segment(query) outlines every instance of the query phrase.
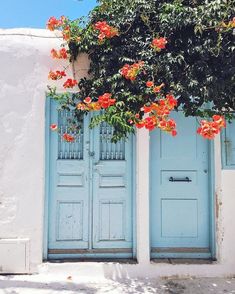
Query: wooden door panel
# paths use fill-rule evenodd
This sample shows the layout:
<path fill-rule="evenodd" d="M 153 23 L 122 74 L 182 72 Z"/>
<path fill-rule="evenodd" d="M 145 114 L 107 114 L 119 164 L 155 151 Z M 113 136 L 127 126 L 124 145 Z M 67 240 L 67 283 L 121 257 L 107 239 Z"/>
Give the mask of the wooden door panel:
<path fill-rule="evenodd" d="M 195 118 L 185 118 L 182 113 L 176 113 L 173 115 L 177 123 L 179 135 L 174 137 L 159 131 L 153 131 L 151 134 L 151 158 L 150 169 L 151 203 L 150 207 L 151 215 L 151 237 L 152 257 L 175 257 L 180 256 L 189 257 L 188 251 L 184 256 L 182 252 L 192 249 L 192 257 L 194 248 L 204 248 L 208 249 L 205 256 L 208 256 L 209 248 L 209 173 L 208 152 L 209 148 L 208 141 L 200 137 L 196 133 L 197 123 Z M 172 249 L 177 251 L 177 248 L 182 251 L 180 255 L 172 254 Z M 203 257 L 199 253 L 198 257 Z"/>
<path fill-rule="evenodd" d="M 68 126 L 67 120 L 73 118 L 73 112 L 63 111 L 58 112 L 56 103 L 51 100 L 51 111 L 50 124 L 57 123 L 59 132 L 50 132 L 50 148 L 49 211 L 49 242 L 48 246 L 50 258 L 102 257 L 132 257 L 132 232 L 133 220 L 132 213 L 133 209 L 132 202 L 132 141 L 127 142 L 121 141 L 115 144 L 110 142 L 112 134 L 112 128 L 106 124 L 94 130 L 89 130 L 89 117 L 84 117 L 83 127 L 75 142 L 69 143 L 65 142 L 62 137 L 64 132 L 72 134 Z"/>
<path fill-rule="evenodd" d="M 58 126 L 58 132 L 50 132 L 50 159 L 49 200 L 49 242 L 48 247 L 49 251 L 56 249 L 63 249 L 63 250 L 79 248 L 80 249 L 86 249 L 90 246 L 88 245 L 89 237 L 88 225 L 89 217 L 89 194 L 88 171 L 88 166 L 86 163 L 88 160 L 88 154 L 85 149 L 85 140 L 88 141 L 88 136 L 81 130 L 80 134 L 76 138 L 75 142 L 69 143 L 65 142 L 62 137 L 64 132 L 72 134 L 68 127 L 67 119 L 73 118 L 73 112 L 64 111 L 58 111 L 56 102 L 51 100 L 51 109 L 50 124 L 56 123 Z M 84 126 L 87 126 L 87 120 L 84 120 Z"/>
<path fill-rule="evenodd" d="M 122 248 L 127 249 L 132 248 L 132 234 L 133 219 L 132 212 L 132 144 L 131 140 L 126 142 L 122 141 L 115 144 L 110 141 L 112 132 L 112 128 L 106 124 L 104 122 L 99 129 L 97 128 L 94 134 L 94 149 L 95 153 L 93 165 L 93 199 L 94 211 L 93 220 L 94 224 L 93 247 L 96 248 L 114 248 L 118 249 Z"/>

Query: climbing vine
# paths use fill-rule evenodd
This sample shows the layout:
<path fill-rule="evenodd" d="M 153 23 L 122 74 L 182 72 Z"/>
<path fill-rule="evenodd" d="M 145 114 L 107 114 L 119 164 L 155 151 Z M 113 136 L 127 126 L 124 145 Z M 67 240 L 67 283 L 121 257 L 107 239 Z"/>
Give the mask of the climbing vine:
<path fill-rule="evenodd" d="M 66 67 L 50 72 L 48 77 L 52 80 L 63 80 L 64 93 L 58 94 L 55 88 L 49 87 L 49 93 L 52 98 L 58 100 L 61 108 L 75 111 L 76 128 L 73 121 L 73 132 L 79 129 L 83 115 L 92 112 L 90 127 L 95 127 L 104 121 L 114 127 L 113 138 L 114 142 L 135 132 L 135 128 L 145 128 L 151 130 L 158 128 L 174 136 L 178 133 L 176 123 L 170 116 L 173 110 L 182 110 L 186 116 L 196 116 L 201 118 L 197 132 L 205 138 L 212 139 L 225 127 L 225 119 L 231 119 L 235 108 L 235 58 L 234 53 L 235 49 L 234 40 L 235 23 L 234 10 L 235 0 L 216 0 L 212 1 L 182 0 L 166 1 L 144 0 L 100 0 L 98 6 L 92 10 L 87 21 L 82 18 L 72 21 L 63 16 L 59 19 L 52 17 L 48 20 L 47 27 L 50 31 L 61 30 L 63 41 L 60 48 L 52 48 L 51 53 L 52 58 L 59 59 L 74 63 L 80 53 L 88 53 L 90 60 L 89 77 L 78 80 L 74 77 L 67 77 Z M 63 138 L 68 141 L 73 141 L 73 135 L 64 134 Z M 52 124 L 51 129 L 56 130 L 56 126 Z"/>

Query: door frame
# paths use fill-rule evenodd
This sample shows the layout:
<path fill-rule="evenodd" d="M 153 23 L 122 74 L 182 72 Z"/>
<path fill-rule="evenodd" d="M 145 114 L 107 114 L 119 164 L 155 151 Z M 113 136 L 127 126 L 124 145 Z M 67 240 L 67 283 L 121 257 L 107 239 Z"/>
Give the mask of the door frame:
<path fill-rule="evenodd" d="M 215 186 L 216 182 L 215 163 L 215 141 L 213 141 L 215 140 L 209 141 L 209 146 L 208 150 L 209 154 L 209 192 L 209 218 L 210 224 L 209 230 L 210 237 L 209 235 L 210 241 L 211 259 L 214 261 L 218 260 L 217 259 L 217 252 L 216 241 L 217 237 L 216 230 L 216 200 L 217 202 L 216 195 L 216 191 Z"/>
<path fill-rule="evenodd" d="M 49 181 L 50 173 L 50 163 L 49 159 L 50 155 L 50 134 L 51 130 L 50 129 L 51 107 L 51 98 L 48 96 L 46 96 L 45 103 L 45 131 L 44 148 L 45 156 L 44 165 L 45 163 L 44 169 L 44 173 L 45 177 L 44 182 L 44 202 L 43 225 L 43 251 L 42 253 L 43 261 L 48 261 L 48 250 L 49 228 L 49 206 L 50 184 L 50 179 Z M 136 233 L 136 136 L 132 136 L 131 140 L 132 150 L 132 196 L 131 194 L 133 207 L 132 208 L 132 251 L 132 260 L 135 260 L 137 252 L 136 245 L 137 240 Z M 113 259 L 114 261 L 119 259 L 118 257 Z M 109 259 L 104 256 L 102 259 Z M 74 258 L 77 259 L 79 262 L 79 258 Z M 89 224 L 89 230 L 91 225 Z M 67 258 L 61 258 L 62 260 Z"/>
<path fill-rule="evenodd" d="M 215 188 L 216 180 L 215 175 L 216 177 L 215 170 L 215 142 L 216 141 L 212 140 L 208 142 L 208 169 L 209 173 L 208 184 L 209 209 L 208 214 L 209 212 L 209 247 L 211 256 L 210 260 L 216 261 L 217 259 L 217 254 L 216 241 L 217 237 L 216 232 L 216 193 Z M 149 161 L 149 182 L 150 186 L 149 191 L 149 210 L 150 228 L 149 226 L 150 232 L 150 260 L 153 260 L 157 258 L 155 257 L 151 258 L 151 212 L 150 208 L 151 202 L 151 190 L 150 173 L 151 165 Z M 184 258 L 192 258 L 193 260 L 195 255 L 193 252 L 191 257 L 190 257 L 190 253 Z M 150 142 L 149 144 L 149 148 L 150 148 L 151 144 Z M 173 257 L 177 259 L 177 256 Z M 150 135 L 150 139 L 151 141 L 151 137 Z M 151 157 L 151 153 L 150 151 L 150 155 Z M 181 259 L 183 258 L 178 258 Z"/>

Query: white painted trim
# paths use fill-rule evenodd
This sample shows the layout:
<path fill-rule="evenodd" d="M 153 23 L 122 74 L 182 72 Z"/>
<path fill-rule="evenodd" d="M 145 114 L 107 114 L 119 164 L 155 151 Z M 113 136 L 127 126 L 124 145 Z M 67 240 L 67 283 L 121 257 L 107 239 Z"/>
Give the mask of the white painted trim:
<path fill-rule="evenodd" d="M 234 275 L 234 265 L 231 264 L 223 265 L 215 263 L 209 264 L 181 264 L 159 263 L 137 264 L 127 264 L 111 262 L 91 262 L 73 263 L 67 262 L 65 263 L 44 263 L 39 268 L 39 273 L 44 273 L 47 277 L 51 275 L 59 277 L 64 277 L 64 275 L 69 276 L 78 277 L 83 281 L 92 281 L 104 279 L 116 279 L 121 278 L 126 279 L 142 277 L 143 278 L 151 278 L 177 277 L 181 278 L 196 277 L 226 277 Z"/>
<path fill-rule="evenodd" d="M 137 162 L 136 167 L 136 171 L 137 175 L 136 180 L 137 185 L 136 194 L 137 199 L 136 203 L 137 207 L 137 243 L 137 259 L 139 264 L 149 264 L 150 260 L 150 244 L 149 221 L 149 144 L 150 140 L 149 131 L 145 129 L 137 130 L 136 151 L 136 158 Z"/>

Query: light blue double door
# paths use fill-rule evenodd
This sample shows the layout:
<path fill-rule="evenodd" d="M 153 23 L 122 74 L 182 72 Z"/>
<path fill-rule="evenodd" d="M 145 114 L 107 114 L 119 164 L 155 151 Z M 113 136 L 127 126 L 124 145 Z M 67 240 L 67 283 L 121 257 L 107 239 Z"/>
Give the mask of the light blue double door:
<path fill-rule="evenodd" d="M 210 187 L 209 146 L 209 142 L 196 134 L 198 125 L 195 117 L 185 118 L 180 112 L 173 115 L 177 123 L 178 135 L 174 137 L 159 131 L 155 131 L 151 133 L 150 153 L 151 155 L 150 170 L 151 203 L 150 207 L 151 219 L 151 258 L 210 258 L 212 251 L 212 231 L 213 223 L 210 213 L 211 198 Z"/>
<path fill-rule="evenodd" d="M 58 132 L 51 132 L 49 142 L 49 189 L 48 194 L 49 202 L 48 216 L 49 220 L 48 231 L 48 258 L 113 258 L 133 258 L 133 227 L 132 154 L 132 146 L 131 141 L 127 142 L 122 141 L 116 144 L 111 143 L 112 128 L 105 124 L 94 130 L 88 130 L 89 118 L 85 116 L 82 130 L 74 142 L 68 143 L 63 140 L 61 134 L 68 132 L 67 120 L 73 117 L 73 113 L 66 111 L 58 111 L 55 102 L 51 101 L 50 123 L 58 123 Z"/>

